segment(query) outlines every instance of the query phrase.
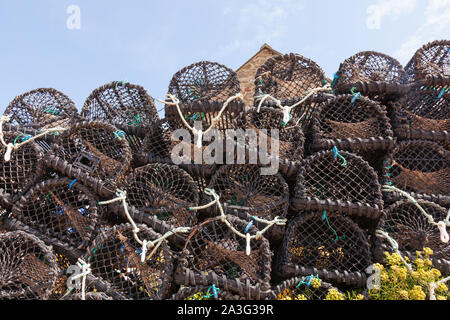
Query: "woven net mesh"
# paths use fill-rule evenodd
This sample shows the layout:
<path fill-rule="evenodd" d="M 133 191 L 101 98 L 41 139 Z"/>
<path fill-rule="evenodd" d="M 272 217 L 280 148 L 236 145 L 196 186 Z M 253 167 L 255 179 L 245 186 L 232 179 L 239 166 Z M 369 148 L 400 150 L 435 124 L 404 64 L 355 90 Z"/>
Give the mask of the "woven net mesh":
<path fill-rule="evenodd" d="M 171 94 L 175 95 L 182 103 L 206 100 L 224 102 L 230 97 L 240 92 L 240 84 L 236 73 L 232 70 L 220 64 L 206 61 L 202 61 L 186 67 L 176 73 L 171 80 L 168 91 Z"/>
<path fill-rule="evenodd" d="M 359 82 L 363 83 L 382 82 L 399 85 L 407 83 L 407 75 L 400 63 L 395 59 L 384 54 L 371 51 L 363 51 L 349 58 L 342 63 L 337 74 L 339 77 L 336 82 L 336 88 L 340 91 L 347 92 L 354 85 Z"/>
<path fill-rule="evenodd" d="M 24 145 L 18 149 L 12 151 L 10 161 L 5 161 L 3 156 L 0 157 L 0 189 L 1 189 L 12 198 L 19 195 L 25 191 L 38 180 L 43 173 L 43 167 L 41 161 L 41 153 L 37 146 L 32 142 Z M 17 132 L 3 132 L 5 143 L 21 143 L 27 136 Z M 5 154 L 7 147 L 2 146 L 1 151 L 1 155 Z"/>
<path fill-rule="evenodd" d="M 185 249 L 182 254 L 181 259 L 185 261 L 184 266 L 196 274 L 204 273 L 208 274 L 215 273 L 219 278 L 224 277 L 228 280 L 237 280 L 244 283 L 248 280 L 251 285 L 261 284 L 266 285 L 270 278 L 271 258 L 269 243 L 265 238 L 255 239 L 250 241 L 250 246 L 251 250 L 250 255 L 246 255 L 246 240 L 237 235 L 223 222 L 219 219 L 208 220 L 197 226 L 189 236 L 186 242 Z M 238 230 L 243 230 L 248 223 L 232 216 L 227 216 L 228 221 Z M 249 229 L 249 233 L 254 234 L 257 227 L 253 226 Z"/>
<path fill-rule="evenodd" d="M 412 192 L 420 194 L 441 195 L 448 196 L 450 193 L 450 152 L 437 144 L 430 141 L 412 140 L 398 143 L 397 147 L 393 151 L 391 158 L 387 161 L 387 179 L 391 181 L 397 188 L 407 192 Z"/>
<path fill-rule="evenodd" d="M 73 101 L 68 97 L 62 93 L 54 89 L 48 88 L 50 89 L 37 89 L 23 94 L 15 98 L 5 110 L 4 115 L 10 116 L 12 125 L 21 127 L 23 126 L 27 127 L 40 128 L 50 125 L 59 127 L 70 122 L 74 118 L 78 118 L 78 112 Z"/>
<path fill-rule="evenodd" d="M 135 207 L 138 211 L 155 216 L 159 219 L 175 227 L 191 226 L 196 223 L 196 212 L 188 209 L 197 205 L 199 201 L 199 193 L 198 188 L 190 175 L 180 168 L 174 165 L 164 164 L 150 164 L 134 170 L 134 172 L 127 178 L 125 188 L 127 195 L 127 203 Z"/>
<path fill-rule="evenodd" d="M 171 130 L 170 125 L 165 121 L 163 122 L 159 122 L 150 127 L 147 132 L 143 140 L 142 145 L 142 150 L 138 156 L 140 157 L 142 162 L 146 163 L 160 160 L 170 162 L 170 153 L 172 149 Z"/>
<path fill-rule="evenodd" d="M 378 181 L 378 177 L 374 170 L 360 157 L 348 152 L 342 151 L 340 153 L 346 160 L 347 164 L 343 167 L 343 160 L 335 156 L 333 151 L 322 151 L 311 156 L 304 161 L 304 164 L 299 171 L 295 193 L 295 197 L 301 199 L 330 200 L 355 203 L 359 202 L 373 207 L 377 206 L 382 207 L 382 197 L 380 185 Z"/>
<path fill-rule="evenodd" d="M 0 299 L 13 300 L 43 300 L 47 299 L 55 282 L 58 270 L 55 257 L 50 248 L 37 238 L 22 231 L 17 231 L 0 234 L 0 250 L 1 254 L 0 265 Z"/>
<path fill-rule="evenodd" d="M 431 225 L 418 207 L 408 200 L 402 200 L 392 205 L 386 209 L 385 214 L 380 224 L 380 228 L 387 232 L 390 236 L 398 242 L 399 250 L 412 252 L 421 251 L 425 248 L 431 248 L 433 251 L 433 258 L 450 260 L 450 244 L 441 242 L 439 229 L 435 226 Z M 446 209 L 432 202 L 421 200 L 417 200 L 418 204 L 430 215 L 432 216 L 435 222 L 444 221 L 447 215 Z M 446 231 L 450 231 L 448 227 Z"/>
<path fill-rule="evenodd" d="M 436 85 L 422 85 L 414 88 L 395 105 L 395 114 L 394 121 L 396 126 L 408 131 L 445 131 L 450 132 L 450 81 L 443 81 Z M 403 133 L 401 137 L 407 137 L 407 134 Z M 420 136 L 415 135 L 414 138 L 420 138 Z"/>
<path fill-rule="evenodd" d="M 144 126 L 150 125 L 159 118 L 155 106 L 153 98 L 149 96 L 145 89 L 140 86 L 127 83 L 123 83 L 115 81 L 105 85 L 93 91 L 86 101 L 80 114 L 90 120 L 107 122 L 115 125 Z"/>
<path fill-rule="evenodd" d="M 91 177 L 100 179 L 106 184 L 110 186 L 118 186 L 122 181 L 130 168 L 131 160 L 131 151 L 127 141 L 115 127 L 99 122 L 81 122 L 62 134 L 60 140 L 58 141 L 57 156 L 66 161 L 74 167 L 80 169 Z"/>
<path fill-rule="evenodd" d="M 292 221 L 287 229 L 281 253 L 281 265 L 288 264 L 331 271 L 336 269 L 340 272 L 359 272 L 363 273 L 371 261 L 370 250 L 366 235 L 352 220 L 337 213 L 328 211 L 325 220 L 322 212 L 317 211 L 307 214 L 303 214 Z"/>
<path fill-rule="evenodd" d="M 50 180 L 39 184 L 31 189 L 20 202 L 16 203 L 12 210 L 12 217 L 52 241 L 61 243 L 65 246 L 75 248 L 86 248 L 95 235 L 98 223 L 97 204 L 96 198 L 87 188 L 83 187 L 80 183 L 76 183 L 71 186 L 72 179 L 62 178 L 60 179 Z"/>
<path fill-rule="evenodd" d="M 418 50 L 405 68 L 408 75 L 411 81 L 416 80 L 423 79 L 428 76 L 443 77 L 450 77 L 450 40 L 439 40 L 428 43 Z"/>
<path fill-rule="evenodd" d="M 271 220 L 278 216 L 282 218 L 286 216 L 289 203 L 289 188 L 283 177 L 279 174 L 273 175 L 261 175 L 261 168 L 256 165 L 226 165 L 218 169 L 212 178 L 208 188 L 213 189 L 220 197 L 221 204 L 226 204 L 230 211 L 247 220 L 252 216 L 256 216 L 267 220 Z M 213 201 L 212 197 L 205 198 L 207 202 Z"/>
<path fill-rule="evenodd" d="M 362 98 L 352 103 L 353 96 L 349 95 L 341 95 L 325 103 L 315 111 L 313 118 L 313 125 L 314 143 L 319 147 L 327 147 L 335 145 L 339 147 L 357 147 L 362 148 L 366 147 L 373 148 L 376 146 L 370 146 L 367 140 L 375 138 L 379 139 L 388 138 L 392 139 L 393 133 L 386 113 L 379 104 L 366 98 Z M 363 139 L 363 143 L 358 139 Z M 343 143 L 344 140 L 349 143 Z"/>
<path fill-rule="evenodd" d="M 258 70 L 255 77 L 255 97 L 264 94 L 268 94 L 283 102 L 289 99 L 298 99 L 305 96 L 310 89 L 321 87 L 324 85 L 325 76 L 323 70 L 315 62 L 300 55 L 291 53 L 274 57 L 267 60 Z M 258 99 L 254 99 L 257 105 L 259 103 Z"/>
<path fill-rule="evenodd" d="M 163 241 L 154 254 L 150 256 L 151 249 L 147 252 L 145 262 L 141 262 L 142 245 L 136 242 L 132 232 L 133 228 L 130 224 L 124 224 L 107 229 L 98 236 L 91 245 L 84 260 L 90 264 L 92 275 L 106 282 L 115 290 L 130 299 L 137 300 L 164 299 L 169 292 L 173 269 L 173 261 L 172 254 L 168 246 L 167 241 Z M 141 239 L 154 240 L 161 236 L 144 225 L 137 225 L 140 230 L 137 236 Z"/>
<path fill-rule="evenodd" d="M 276 300 L 324 300 L 332 289 L 340 293 L 339 290 L 328 283 L 316 278 L 304 277 L 297 277 L 285 281 L 273 289 L 273 295 Z"/>
<path fill-rule="evenodd" d="M 254 109 L 245 113 L 242 113 L 237 120 L 237 126 L 240 128 L 253 130 L 260 140 L 262 136 L 265 136 L 267 143 L 267 153 L 272 154 L 271 145 L 274 138 L 279 145 L 279 155 L 281 159 L 285 159 L 291 161 L 300 161 L 303 156 L 305 138 L 301 127 L 294 121 L 286 123 L 283 123 L 283 112 L 277 109 L 262 107 L 259 113 Z M 279 130 L 278 139 L 271 136 L 269 131 L 274 129 Z M 254 148 L 256 146 L 249 146 Z M 265 132 L 260 130 L 266 130 Z"/>

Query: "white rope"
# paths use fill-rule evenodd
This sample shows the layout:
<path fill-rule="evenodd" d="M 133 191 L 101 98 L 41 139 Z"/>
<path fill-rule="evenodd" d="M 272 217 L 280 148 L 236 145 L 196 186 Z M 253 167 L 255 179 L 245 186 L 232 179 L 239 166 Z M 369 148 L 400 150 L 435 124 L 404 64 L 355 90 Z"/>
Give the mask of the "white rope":
<path fill-rule="evenodd" d="M 400 258 L 405 265 L 409 271 L 413 271 L 411 265 L 407 263 L 405 259 L 402 256 L 398 249 L 398 245 L 397 241 L 392 238 L 385 232 L 381 230 L 376 230 L 376 236 L 386 239 L 391 245 L 393 249 L 400 257 Z M 432 282 L 428 284 L 428 287 L 430 296 L 430 300 L 436 300 L 435 294 L 435 290 L 441 283 L 445 283 L 450 280 L 450 276 L 441 280 L 436 283 Z M 427 284 L 424 280 L 419 279 L 422 284 L 426 286 L 427 286 Z"/>
<path fill-rule="evenodd" d="M 6 143 L 4 139 L 3 128 L 3 123 L 10 120 L 10 116 L 4 116 L 0 117 L 0 142 L 1 142 L 3 146 L 7 148 L 4 157 L 5 162 L 9 162 L 11 158 L 12 151 L 18 150 L 22 146 L 35 140 L 50 133 L 69 130 L 69 128 L 53 128 L 42 130 L 43 131 L 39 134 L 17 144 L 10 143 Z"/>
<path fill-rule="evenodd" d="M 77 266 L 81 269 L 81 273 L 80 273 L 72 278 L 72 280 L 75 280 L 79 278 L 82 278 L 82 287 L 81 292 L 82 296 L 82 300 L 85 300 L 86 284 L 86 276 L 91 273 L 91 270 L 90 265 L 80 258 L 79 258 L 77 262 Z"/>
<path fill-rule="evenodd" d="M 181 119 L 184 124 L 193 134 L 197 136 L 197 140 L 196 145 L 200 149 L 202 145 L 202 139 L 203 135 L 208 133 L 212 129 L 213 129 L 219 120 L 222 114 L 233 100 L 240 99 L 244 102 L 242 93 L 229 97 L 223 105 L 217 116 L 212 119 L 210 126 L 207 130 L 203 131 L 190 126 L 184 117 L 181 111 L 180 106 L 180 101 L 177 97 L 169 93 L 165 96 L 172 101 L 170 102 L 164 101 L 156 99 L 161 103 L 171 106 L 175 106 Z"/>
<path fill-rule="evenodd" d="M 448 212 L 445 220 L 440 222 L 436 223 L 431 215 L 426 212 L 420 205 L 410 194 L 395 187 L 394 186 L 384 185 L 382 191 L 387 192 L 398 192 L 404 196 L 414 204 L 427 219 L 430 224 L 438 228 L 440 233 L 440 238 L 443 243 L 449 243 L 449 236 L 446 230 L 446 227 L 450 227 L 450 209 Z"/>
<path fill-rule="evenodd" d="M 280 109 L 282 109 L 283 113 L 283 123 L 286 124 L 290 121 L 291 116 L 290 113 L 292 109 L 303 103 L 307 100 L 314 94 L 318 92 L 324 91 L 328 91 L 332 89 L 329 83 L 328 85 L 328 82 L 325 86 L 313 89 L 301 100 L 291 106 L 282 106 L 281 101 L 268 94 L 264 94 L 256 97 L 256 101 L 260 101 L 258 106 L 257 109 L 257 113 L 259 113 L 262 105 L 265 100 L 269 98 L 273 100 Z"/>
<path fill-rule="evenodd" d="M 388 233 L 382 230 L 376 230 L 376 236 L 385 239 L 391 244 L 392 248 L 400 257 L 400 258 L 405 265 L 409 271 L 412 271 L 412 268 L 410 264 L 408 264 L 401 254 L 398 249 L 398 244 L 396 240 L 390 237 Z"/>
<path fill-rule="evenodd" d="M 128 209 L 128 205 L 126 201 L 126 191 L 121 190 L 117 189 L 116 193 L 117 197 L 113 199 L 106 201 L 99 202 L 99 205 L 105 205 L 121 201 L 127 218 L 131 224 L 133 228 L 132 232 L 135 240 L 142 246 L 141 258 L 141 262 L 145 262 L 146 260 L 150 259 L 157 250 L 162 242 L 167 238 L 174 234 L 179 233 L 187 233 L 191 231 L 191 228 L 185 227 L 176 228 L 168 232 L 159 238 L 153 241 L 144 240 L 142 241 L 139 239 L 138 234 L 140 231 L 136 224 L 129 213 Z M 152 251 L 146 259 L 146 254 L 149 248 L 153 248 Z"/>
<path fill-rule="evenodd" d="M 200 210 L 205 209 L 217 204 L 220 212 L 220 216 L 212 219 L 218 219 L 225 223 L 230 230 L 237 235 L 242 238 L 246 240 L 246 254 L 250 256 L 250 240 L 257 240 L 261 238 L 265 232 L 269 229 L 274 225 L 286 225 L 287 219 L 283 219 L 276 217 L 270 221 L 266 220 L 256 217 L 252 217 L 254 220 L 267 225 L 263 230 L 259 231 L 254 235 L 252 236 L 248 233 L 245 234 L 238 231 L 228 220 L 226 216 L 221 203 L 220 202 L 220 196 L 216 193 L 214 189 L 210 189 L 206 188 L 204 192 L 208 195 L 212 196 L 214 199 L 213 201 L 206 205 L 199 207 L 190 208 L 190 210 Z"/>
<path fill-rule="evenodd" d="M 432 282 L 429 284 L 429 288 L 430 300 L 436 300 L 435 291 L 435 290 L 440 284 L 448 282 L 450 280 L 450 276 L 441 280 L 436 283 Z"/>

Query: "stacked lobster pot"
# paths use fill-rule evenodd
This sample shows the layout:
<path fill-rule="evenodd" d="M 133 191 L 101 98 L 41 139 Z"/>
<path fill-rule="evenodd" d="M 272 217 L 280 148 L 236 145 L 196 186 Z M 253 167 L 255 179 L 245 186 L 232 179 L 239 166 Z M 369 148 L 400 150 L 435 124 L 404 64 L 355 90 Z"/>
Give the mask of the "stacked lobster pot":
<path fill-rule="evenodd" d="M 239 125 L 257 129 L 263 126 L 279 129 L 279 161 L 280 171 L 291 186 L 295 183 L 296 176 L 302 159 L 310 150 L 305 146 L 309 145 L 312 115 L 319 103 L 333 97 L 331 87 L 328 83 L 322 68 L 313 61 L 298 54 L 292 53 L 273 57 L 267 60 L 257 71 L 255 78 L 255 102 L 254 109 L 250 110 L 247 114 L 240 117 Z"/>
<path fill-rule="evenodd" d="M 403 96 L 409 90 L 407 75 L 400 63 L 396 59 L 381 53 L 370 51 L 363 51 L 345 60 L 340 66 L 335 76 L 333 87 L 336 93 L 340 95 L 348 95 L 353 107 L 358 105 L 357 114 L 353 116 L 353 108 L 351 112 L 338 107 L 339 111 L 345 112 L 347 115 L 342 115 L 343 119 L 333 119 L 336 115 L 329 114 L 327 120 L 340 122 L 341 127 L 362 125 L 361 131 L 347 127 L 346 137 L 354 140 L 363 139 L 373 140 L 366 144 L 360 144 L 353 140 L 353 145 L 359 145 L 359 150 L 352 149 L 342 146 L 347 150 L 354 152 L 361 156 L 381 175 L 382 171 L 382 163 L 384 154 L 393 148 L 395 142 L 394 137 L 389 119 L 392 114 L 391 104 Z M 342 135 L 343 130 L 336 130 L 336 125 L 333 131 L 338 135 Z M 324 129 L 319 127 L 315 129 L 319 132 Z M 371 105 L 365 111 L 367 103 Z M 341 136 L 332 139 L 344 139 Z M 346 108 L 352 108 L 348 104 Z"/>
<path fill-rule="evenodd" d="M 165 118 L 160 118 L 154 100 L 143 87 L 123 81 L 109 83 L 94 90 L 86 100 L 80 114 L 69 97 L 54 89 L 37 89 L 18 96 L 9 105 L 0 121 L 0 299 L 123 300 L 221 300 L 309 300 L 341 298 L 351 289 L 364 294 L 373 262 L 382 262 L 386 251 L 396 251 L 411 260 L 426 247 L 432 249 L 431 262 L 444 275 L 450 274 L 450 249 L 447 232 L 450 225 L 450 139 L 448 124 L 450 89 L 450 41 L 435 41 L 418 50 L 405 69 L 394 59 L 378 52 L 361 52 L 343 62 L 331 82 L 317 63 L 298 54 L 281 55 L 268 59 L 255 74 L 255 104 L 244 105 L 237 73 L 219 63 L 204 61 L 187 66 L 173 76 L 164 102 Z"/>
<path fill-rule="evenodd" d="M 410 90 L 393 104 L 392 124 L 394 133 L 398 141 L 392 151 L 385 156 L 383 170 L 385 213 L 380 224 L 380 230 L 397 242 L 399 252 L 412 260 L 415 256 L 415 252 L 427 247 L 433 250 L 431 258 L 434 267 L 438 268 L 443 274 L 450 274 L 450 262 L 448 237 L 450 212 L 450 151 L 449 147 L 450 81 L 450 40 L 429 42 L 417 51 L 405 68 L 408 76 Z M 377 260 L 381 261 L 382 257 L 381 251 L 393 250 L 380 242 L 374 245 Z"/>

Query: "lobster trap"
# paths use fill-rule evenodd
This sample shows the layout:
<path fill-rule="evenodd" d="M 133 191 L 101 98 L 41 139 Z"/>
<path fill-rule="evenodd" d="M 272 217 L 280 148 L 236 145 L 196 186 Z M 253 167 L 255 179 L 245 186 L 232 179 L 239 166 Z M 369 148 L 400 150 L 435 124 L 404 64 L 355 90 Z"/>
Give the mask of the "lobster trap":
<path fill-rule="evenodd" d="M 407 91 L 406 85 L 408 82 L 407 75 L 401 64 L 395 59 L 382 53 L 370 51 L 363 51 L 347 59 L 341 64 L 335 77 L 334 86 L 336 92 L 340 94 L 349 94 L 353 88 L 357 90 L 361 94 L 377 100 L 390 99 L 397 97 Z"/>
<path fill-rule="evenodd" d="M 173 145 L 171 129 L 169 123 L 164 119 L 157 122 L 153 125 L 146 129 L 146 133 L 143 137 L 142 144 L 140 151 L 137 155 L 138 163 L 144 165 L 157 162 L 162 163 L 171 163 L 171 153 Z"/>
<path fill-rule="evenodd" d="M 380 217 L 383 206 L 381 187 L 378 181 L 378 177 L 373 168 L 365 161 L 361 157 L 351 153 L 343 151 L 339 152 L 335 149 L 334 151 L 324 151 L 314 154 L 303 161 L 298 173 L 294 199 L 291 202 L 291 206 L 297 210 L 331 210 L 336 211 L 356 217 L 362 220 L 366 220 L 371 229 L 375 227 Z"/>
<path fill-rule="evenodd" d="M 74 120 L 79 118 L 78 111 L 73 101 L 63 93 L 51 88 L 42 88 L 27 92 L 17 97 L 9 104 L 4 113 L 4 115 L 10 116 L 12 126 L 25 127 L 37 129 L 44 128 L 48 126 L 65 126 Z"/>
<path fill-rule="evenodd" d="M 0 300 L 46 300 L 50 295 L 59 271 L 57 267 L 55 256 L 50 247 L 46 246 L 43 242 L 34 236 L 21 231 L 16 231 L 0 234 L 0 250 L 2 257 L 0 260 Z"/>
<path fill-rule="evenodd" d="M 414 198 L 428 200 L 446 206 L 450 204 L 450 152 L 439 145 L 431 141 L 417 140 L 407 140 L 399 143 L 393 150 L 391 154 L 386 157 L 384 169 L 384 184 L 389 184 L 411 194 Z M 396 192 L 385 194 L 386 201 L 393 202 L 402 199 L 402 196 Z"/>
<path fill-rule="evenodd" d="M 286 217 L 289 205 L 289 188 L 285 180 L 280 174 L 270 175 L 261 175 L 261 168 L 257 165 L 225 165 L 218 169 L 212 178 L 208 188 L 214 190 L 220 197 L 220 202 L 226 208 L 226 213 L 234 215 L 248 222 L 253 221 L 253 216 L 269 221 L 277 217 L 282 218 Z M 284 230 L 285 229 L 275 224 L 268 232 L 267 237 L 274 241 L 281 240 Z M 211 207 L 210 212 L 211 216 L 217 216 L 219 213 L 216 206 Z M 254 222 L 258 229 L 263 229 L 266 225 L 254 220 Z M 210 195 L 203 200 L 208 203 L 214 200 Z"/>
<path fill-rule="evenodd" d="M 144 137 L 142 150 L 137 157 L 139 165 L 144 166 L 153 163 L 160 163 L 173 164 L 172 157 L 172 153 L 174 147 L 183 142 L 183 141 L 172 135 L 171 127 L 167 121 L 164 119 L 150 128 L 150 129 Z M 184 161 L 180 164 L 178 166 L 187 172 L 194 180 L 199 190 L 200 198 L 202 197 L 203 192 L 208 185 L 211 178 L 217 167 L 217 164 L 197 164 L 193 163 L 195 147 L 190 141 L 187 148 L 190 151 L 191 161 Z"/>
<path fill-rule="evenodd" d="M 165 111 L 165 115 L 173 131 L 182 128 L 186 128 L 185 122 L 193 128 L 196 122 L 202 122 L 203 130 L 207 127 L 213 126 L 224 134 L 226 129 L 232 128 L 233 120 L 245 107 L 241 98 L 239 102 L 235 99 L 229 101 L 228 98 L 235 97 L 240 93 L 240 83 L 236 73 L 232 70 L 225 66 L 214 62 L 202 61 L 186 67 L 176 73 L 171 80 L 168 90 L 168 94 L 174 96 L 180 102 L 178 111 L 176 106 L 166 104 Z M 228 103 L 224 111 L 223 108 L 225 103 Z"/>
<path fill-rule="evenodd" d="M 146 91 L 143 87 L 125 82 L 115 81 L 98 88 L 93 91 L 85 102 L 81 112 L 82 116 L 89 120 L 106 122 L 115 126 L 125 125 L 135 127 L 146 127 L 153 124 L 155 120 L 159 119 L 153 99 Z"/>
<path fill-rule="evenodd" d="M 306 96 L 309 90 L 323 86 L 326 79 L 324 72 L 317 63 L 298 54 L 289 53 L 291 54 L 280 55 L 270 58 L 258 69 L 255 78 L 255 97 L 268 94 L 279 100 L 284 104 L 286 100 L 292 99 L 297 100 Z M 258 104 L 258 98 L 254 103 Z"/>
<path fill-rule="evenodd" d="M 173 77 L 169 86 L 168 92 L 176 97 L 184 104 L 191 102 L 207 101 L 211 101 L 223 103 L 231 96 L 238 94 L 240 91 L 240 83 L 236 73 L 231 69 L 218 63 L 206 61 L 202 61 L 190 65 L 177 72 Z M 168 114 L 166 110 L 166 115 Z"/>
<path fill-rule="evenodd" d="M 401 200 L 388 207 L 385 211 L 385 214 L 380 222 L 380 229 L 388 233 L 391 237 L 397 241 L 399 250 L 403 252 L 407 251 L 414 254 L 418 251 L 422 252 L 424 248 L 429 248 L 433 250 L 432 258 L 450 260 L 450 245 L 441 241 L 440 237 L 440 233 L 437 227 L 430 224 L 428 220 L 416 205 L 408 200 Z M 418 199 L 417 203 L 424 209 L 427 214 L 431 215 L 434 221 L 444 221 L 447 215 L 446 209 L 432 202 Z"/>
<path fill-rule="evenodd" d="M 33 234 L 42 240 L 46 243 L 63 252 L 73 259 L 79 258 L 98 232 L 97 228 L 100 220 L 98 215 L 97 206 L 98 201 L 95 195 L 84 186 L 74 180 L 66 178 L 60 178 L 40 183 L 32 188 L 18 201 L 17 201 L 12 209 L 11 217 L 7 223 L 11 228 L 24 230 Z"/>
<path fill-rule="evenodd" d="M 171 293 L 173 269 L 173 255 L 166 240 L 162 241 L 153 254 L 147 253 L 143 263 L 141 257 L 143 246 L 136 241 L 133 235 L 133 226 L 129 224 L 122 224 L 102 231 L 96 239 L 92 242 L 85 255 L 82 259 L 90 264 L 91 275 L 97 279 L 89 281 L 99 287 L 110 288 L 104 292 L 110 295 L 112 290 L 117 295 L 134 300 L 159 300 L 166 299 Z M 138 225 L 139 230 L 139 237 L 152 241 L 161 236 L 144 225 Z"/>
<path fill-rule="evenodd" d="M 279 154 L 280 166 L 281 171 L 285 177 L 290 178 L 295 177 L 299 163 L 303 157 L 304 153 L 304 149 L 305 137 L 301 128 L 295 121 L 283 121 L 284 115 L 282 111 L 278 109 L 263 107 L 259 112 L 255 109 L 240 114 L 236 121 L 237 127 L 247 131 L 252 131 L 256 135 L 253 145 L 247 132 L 241 132 L 242 136 L 237 138 L 237 142 L 244 148 L 253 149 L 254 154 L 258 154 L 258 147 L 267 148 L 267 153 L 271 155 Z M 272 143 L 278 143 L 278 150 L 273 150 Z M 277 137 L 272 134 L 274 129 L 278 130 Z M 260 143 L 256 144 L 256 136 Z M 227 153 L 231 152 L 227 148 Z"/>
<path fill-rule="evenodd" d="M 85 122 L 84 121 L 76 124 L 62 134 L 53 149 L 53 154 L 49 154 L 44 157 L 46 165 L 66 176 L 76 178 L 102 196 L 107 197 L 114 195 L 115 190 L 121 185 L 125 177 L 129 172 L 132 158 L 131 151 L 128 141 L 124 137 L 125 133 L 110 125 L 100 122 Z"/>
<path fill-rule="evenodd" d="M 450 144 L 450 78 L 446 80 L 440 79 L 432 81 L 421 81 L 412 86 L 411 91 L 394 105 L 393 124 L 396 136 L 402 139 L 421 139 L 430 140 L 446 144 Z"/>
<path fill-rule="evenodd" d="M 246 239 L 241 238 L 235 233 L 219 218 L 206 220 L 196 227 L 189 236 L 178 261 L 178 266 L 174 278 L 175 283 L 184 286 L 209 285 L 213 284 L 218 288 L 233 292 L 244 292 L 247 299 L 251 297 L 260 297 L 270 289 L 271 260 L 272 254 L 268 240 L 262 237 L 250 241 L 250 256 L 246 251 Z M 227 215 L 226 218 L 232 226 L 238 230 L 244 230 L 249 223 L 234 216 Z M 249 233 L 255 234 L 258 230 L 254 225 L 249 228 Z"/>
<path fill-rule="evenodd" d="M 189 208 L 194 207 L 199 203 L 199 193 L 198 188 L 191 176 L 186 172 L 180 168 L 174 165 L 164 164 L 150 164 L 134 170 L 134 172 L 127 177 L 124 188 L 127 193 L 127 203 L 132 206 L 144 216 L 151 216 L 175 228 L 180 227 L 191 227 L 197 223 L 197 213 Z M 135 215 L 135 221 L 145 223 L 145 221 Z M 154 228 L 158 232 L 164 233 L 167 231 Z"/>
<path fill-rule="evenodd" d="M 429 43 L 425 45 L 416 52 L 405 68 L 406 71 L 411 82 L 431 77 L 438 78 L 450 78 L 450 40 L 437 40 Z"/>
<path fill-rule="evenodd" d="M 0 164 L 0 189 L 2 194 L 0 195 L 2 206 L 10 208 L 18 198 L 40 179 L 44 172 L 44 167 L 41 161 L 43 155 L 41 150 L 34 142 L 30 142 L 11 152 L 10 160 L 6 161 L 4 156 L 7 152 L 7 148 L 2 145 L 1 149 Z M 3 138 L 5 142 L 14 144 L 25 141 L 30 136 L 17 132 L 8 131 L 3 133 Z"/>
<path fill-rule="evenodd" d="M 303 212 L 289 224 L 284 238 L 277 270 L 280 276 L 285 279 L 298 276 L 317 275 L 322 280 L 362 287 L 366 285 L 366 277 L 365 270 L 371 263 L 370 247 L 365 233 L 350 219 L 337 212 L 313 211 L 309 213 Z"/>
<path fill-rule="evenodd" d="M 352 95 L 341 95 L 328 101 L 314 111 L 312 123 L 312 149 L 316 150 L 331 149 L 334 145 L 340 149 L 357 152 L 361 150 L 366 151 L 371 151 L 392 149 L 395 143 L 391 126 L 385 110 L 376 102 L 364 97 L 355 101 Z"/>
<path fill-rule="evenodd" d="M 143 137 L 148 128 L 153 126 L 155 122 L 160 120 L 155 106 L 154 100 L 146 91 L 143 87 L 122 81 L 115 81 L 98 88 L 94 90 L 86 100 L 81 112 L 81 115 L 87 119 L 95 121 L 100 121 L 111 124 L 127 133 L 125 137 L 128 141 L 134 156 L 141 150 Z"/>
<path fill-rule="evenodd" d="M 330 292 L 332 290 L 344 296 L 340 291 L 329 283 L 321 280 L 316 276 L 309 275 L 311 276 L 299 277 L 295 277 L 285 281 L 273 288 L 268 298 L 270 300 L 325 300 Z"/>

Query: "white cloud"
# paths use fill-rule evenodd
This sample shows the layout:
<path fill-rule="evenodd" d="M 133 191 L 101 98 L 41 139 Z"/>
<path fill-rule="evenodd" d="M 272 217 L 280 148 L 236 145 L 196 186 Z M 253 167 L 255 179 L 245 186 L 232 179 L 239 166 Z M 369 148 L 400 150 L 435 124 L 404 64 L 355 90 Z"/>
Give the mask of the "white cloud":
<path fill-rule="evenodd" d="M 234 39 L 232 42 L 220 47 L 218 56 L 225 56 L 242 49 L 250 49 L 254 50 L 254 48 L 260 46 L 264 43 L 270 43 L 277 39 L 281 39 L 289 30 L 288 25 L 288 21 L 299 14 L 299 12 L 303 10 L 304 6 L 297 0 L 258 0 L 250 3 L 239 1 L 227 3 L 227 7 L 223 9 L 222 13 L 230 16 L 235 16 L 236 20 L 231 23 L 235 28 Z"/>
<path fill-rule="evenodd" d="M 401 63 L 406 64 L 410 59 L 414 55 L 415 51 L 427 43 L 435 40 L 450 39 L 450 0 L 428 0 L 427 6 L 425 10 L 425 23 L 415 31 L 400 47 L 394 54 Z"/>
<path fill-rule="evenodd" d="M 390 17 L 394 20 L 398 19 L 402 15 L 410 13 L 416 8 L 416 0 L 378 0 L 377 4 L 371 5 L 367 8 L 366 12 L 368 16 L 366 20 L 366 24 L 368 29 L 381 29 L 381 22 L 384 17 Z"/>

